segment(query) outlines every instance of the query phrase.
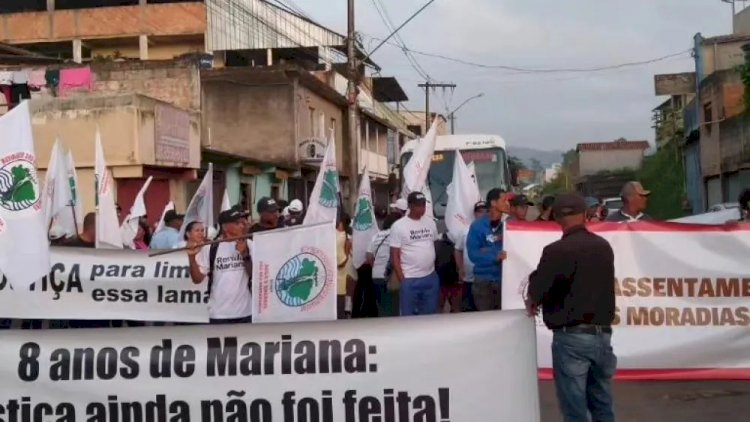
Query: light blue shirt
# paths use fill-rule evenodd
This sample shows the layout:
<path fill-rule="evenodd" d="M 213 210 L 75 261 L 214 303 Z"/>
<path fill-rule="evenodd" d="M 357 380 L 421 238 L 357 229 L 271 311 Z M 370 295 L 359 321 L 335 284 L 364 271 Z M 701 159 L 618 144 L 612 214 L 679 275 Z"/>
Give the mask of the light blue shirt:
<path fill-rule="evenodd" d="M 151 249 L 161 250 L 172 249 L 176 247 L 180 241 L 179 231 L 171 227 L 165 227 L 155 234 L 152 239 L 150 245 Z"/>

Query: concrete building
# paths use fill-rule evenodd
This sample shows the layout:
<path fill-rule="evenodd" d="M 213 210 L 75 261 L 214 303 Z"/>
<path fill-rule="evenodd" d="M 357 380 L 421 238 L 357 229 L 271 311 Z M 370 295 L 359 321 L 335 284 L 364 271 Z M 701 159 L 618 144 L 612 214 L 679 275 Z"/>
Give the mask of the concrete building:
<path fill-rule="evenodd" d="M 696 83 L 694 71 L 685 73 L 655 75 L 655 95 L 668 97 L 661 104 L 652 110 L 653 116 L 653 127 L 655 131 L 655 141 L 657 149 L 661 149 L 671 144 L 678 145 L 684 138 L 684 108 L 695 96 Z"/>
<path fill-rule="evenodd" d="M 556 179 L 562 168 L 562 164 L 560 163 L 556 163 L 547 168 L 544 172 L 544 183 L 550 183 L 554 180 Z"/>
<path fill-rule="evenodd" d="M 425 111 L 408 111 L 404 110 L 400 111 L 400 115 L 406 120 L 409 130 L 419 136 L 423 136 L 430 129 L 426 126 Z M 445 121 L 441 121 L 438 126 L 438 136 L 444 136 L 450 134 L 449 124 Z M 431 121 L 437 117 L 437 113 L 431 113 Z"/>
<path fill-rule="evenodd" d="M 638 170 L 642 165 L 645 153 L 650 146 L 648 141 L 629 141 L 621 138 L 611 142 L 578 143 L 576 148 L 577 160 L 577 176 L 581 177 L 593 175 L 603 171 L 622 170 Z"/>

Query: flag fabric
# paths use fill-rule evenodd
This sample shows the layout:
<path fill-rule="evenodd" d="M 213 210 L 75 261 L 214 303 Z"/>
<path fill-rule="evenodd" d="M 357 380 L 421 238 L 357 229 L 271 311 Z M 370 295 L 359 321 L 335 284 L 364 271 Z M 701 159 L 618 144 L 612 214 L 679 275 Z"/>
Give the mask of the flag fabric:
<path fill-rule="evenodd" d="M 355 269 L 365 264 L 367 249 L 372 239 L 378 232 L 372 200 L 371 184 L 367 167 L 365 167 L 360 184 L 352 225 L 352 258 Z"/>
<path fill-rule="evenodd" d="M 51 227 L 51 223 L 55 226 L 56 232 L 65 237 L 70 237 L 77 234 L 77 228 L 73 216 L 74 209 L 71 207 L 72 203 L 71 191 L 68 179 L 67 165 L 58 141 L 56 141 L 52 149 L 45 179 L 43 203 L 45 214 L 45 227 Z"/>
<path fill-rule="evenodd" d="M 472 179 L 474 184 L 477 186 L 477 190 L 479 190 L 478 186 L 478 182 L 476 172 L 475 162 L 473 161 L 470 163 L 468 163 L 467 167 Z"/>
<path fill-rule="evenodd" d="M 446 190 L 448 197 L 447 205 L 445 211 L 445 222 L 447 230 L 449 236 L 454 242 L 463 236 L 473 220 L 473 214 L 474 206 L 480 199 L 480 193 L 477 186 L 461 154 L 457 151 L 455 155 L 453 168 L 452 179 Z"/>
<path fill-rule="evenodd" d="M 140 218 L 147 215 L 145 203 L 145 194 L 153 178 L 151 175 L 146 181 L 136 196 L 134 202 L 128 215 L 124 220 L 121 227 L 121 232 L 123 244 L 132 249 L 135 249 L 134 240 L 138 231 Z"/>
<path fill-rule="evenodd" d="M 182 239 L 188 224 L 194 221 L 201 221 L 207 229 L 214 224 L 213 212 L 214 206 L 213 183 L 213 166 L 210 162 L 208 169 L 202 181 L 190 202 L 187 209 L 180 232 L 180 239 Z"/>
<path fill-rule="evenodd" d="M 253 271 L 252 283 L 253 301 L 253 323 L 299 322 L 312 321 L 334 321 L 337 316 L 337 305 L 336 286 L 338 273 L 336 255 L 336 232 L 334 226 L 328 222 L 324 222 L 264 232 L 255 232 L 252 247 Z"/>
<path fill-rule="evenodd" d="M 434 119 L 431 127 L 427 134 L 419 142 L 415 148 L 412 156 L 404 167 L 403 174 L 402 198 L 406 198 L 410 192 L 422 192 L 425 196 L 427 200 L 427 208 L 426 215 L 431 216 L 433 215 L 432 195 L 427 180 L 434 153 L 436 143 L 438 120 Z"/>
<path fill-rule="evenodd" d="M 76 231 L 81 232 L 83 221 L 83 211 L 81 199 L 79 195 L 80 192 L 75 164 L 72 153 L 69 149 L 66 158 L 66 168 L 70 189 L 74 220 L 77 226 Z"/>
<path fill-rule="evenodd" d="M 175 205 L 173 201 L 169 201 L 166 205 L 157 224 L 156 229 L 153 233 L 157 233 L 163 229 L 165 225 L 164 222 L 164 218 L 167 212 L 171 210 L 175 210 Z"/>
<path fill-rule="evenodd" d="M 38 180 L 29 106 L 28 100 L 23 102 L 0 118 L 0 133 L 2 137 L 0 144 L 0 269 L 14 289 L 25 290 L 32 284 L 48 274 L 50 267 L 50 251 L 42 199 L 42 193 Z"/>
<path fill-rule="evenodd" d="M 329 140 L 323 159 L 321 163 L 315 184 L 311 194 L 307 212 L 304 219 L 303 224 L 313 224 L 325 222 L 336 222 L 338 214 L 340 185 L 336 159 L 335 139 L 332 136 Z"/>
<path fill-rule="evenodd" d="M 96 249 L 122 249 L 123 245 L 114 197 L 114 185 L 111 173 L 107 168 L 104 152 L 101 143 L 101 135 L 97 128 L 95 147 L 95 176 L 96 198 Z"/>
<path fill-rule="evenodd" d="M 228 190 L 225 188 L 222 200 L 222 203 L 220 211 L 225 211 L 230 209 L 232 205 L 231 204 L 229 197 Z"/>

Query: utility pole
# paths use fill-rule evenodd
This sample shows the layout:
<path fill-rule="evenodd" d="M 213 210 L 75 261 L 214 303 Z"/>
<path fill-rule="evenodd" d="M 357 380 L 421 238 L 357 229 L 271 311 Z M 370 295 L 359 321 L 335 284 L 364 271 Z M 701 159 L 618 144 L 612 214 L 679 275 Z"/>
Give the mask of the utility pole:
<path fill-rule="evenodd" d="M 425 113 L 425 134 L 429 130 L 431 126 L 430 105 L 429 98 L 430 100 L 430 88 L 456 88 L 456 84 L 446 83 L 434 83 L 427 81 L 423 84 L 419 84 L 417 86 L 425 89 L 426 98 Z"/>
<path fill-rule="evenodd" d="M 358 87 L 358 63 L 356 55 L 355 4 L 355 0 L 348 0 L 348 30 L 347 35 L 348 81 L 347 93 L 348 111 L 348 141 L 350 147 L 349 172 L 349 198 L 348 202 L 352 215 L 353 215 L 357 197 L 357 184 L 359 169 L 360 148 L 359 141 L 359 121 L 357 105 Z"/>

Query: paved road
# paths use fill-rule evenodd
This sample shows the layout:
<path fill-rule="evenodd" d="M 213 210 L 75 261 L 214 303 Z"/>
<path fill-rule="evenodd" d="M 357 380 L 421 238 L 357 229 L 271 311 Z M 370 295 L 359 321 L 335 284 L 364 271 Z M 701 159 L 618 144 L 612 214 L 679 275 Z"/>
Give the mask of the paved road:
<path fill-rule="evenodd" d="M 618 422 L 664 421 L 675 422 L 719 422 L 750 421 L 750 381 L 729 381 L 725 382 L 617 382 L 614 389 L 616 417 Z M 542 422 L 562 422 L 558 411 L 553 382 L 541 381 L 540 386 L 540 397 Z"/>

